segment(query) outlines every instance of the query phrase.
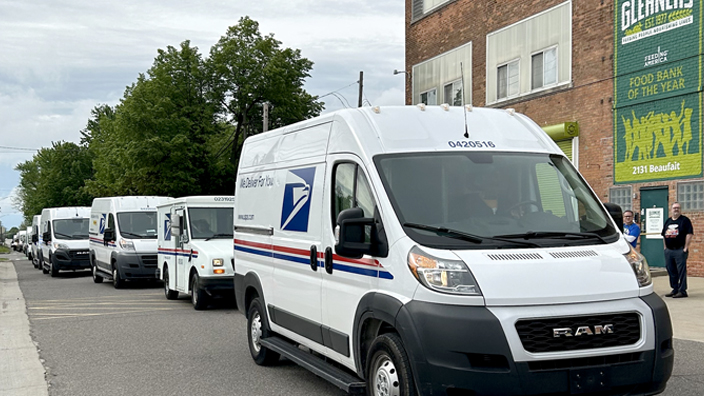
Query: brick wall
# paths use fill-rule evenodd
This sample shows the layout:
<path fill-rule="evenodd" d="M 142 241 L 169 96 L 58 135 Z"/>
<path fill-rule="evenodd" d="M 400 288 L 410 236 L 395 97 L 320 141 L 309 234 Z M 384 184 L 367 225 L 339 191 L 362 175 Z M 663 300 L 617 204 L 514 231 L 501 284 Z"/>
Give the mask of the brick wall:
<path fill-rule="evenodd" d="M 614 32 L 614 5 L 613 1 L 572 0 L 572 83 L 569 87 L 512 102 L 506 105 L 528 116 L 542 126 L 577 120 L 580 126 L 578 157 L 579 169 L 602 201 L 607 202 L 609 190 L 613 185 L 613 158 Z M 565 0 L 489 0 L 483 1 L 461 0 L 453 1 L 413 23 L 411 12 L 412 0 L 406 0 L 406 70 L 410 74 L 414 65 L 472 41 L 472 88 L 473 106 L 484 106 L 486 95 L 486 35 L 490 33 L 560 4 Z M 704 276 L 704 213 L 683 213 L 693 221 L 695 234 L 688 263 L 688 273 L 693 276 Z M 653 183 L 633 183 L 632 188 L 637 197 L 633 202 L 633 208 L 640 208 L 640 186 L 669 185 L 669 204 L 676 202 L 676 181 Z M 413 104 L 411 81 L 409 77 L 406 88 L 406 103 Z"/>

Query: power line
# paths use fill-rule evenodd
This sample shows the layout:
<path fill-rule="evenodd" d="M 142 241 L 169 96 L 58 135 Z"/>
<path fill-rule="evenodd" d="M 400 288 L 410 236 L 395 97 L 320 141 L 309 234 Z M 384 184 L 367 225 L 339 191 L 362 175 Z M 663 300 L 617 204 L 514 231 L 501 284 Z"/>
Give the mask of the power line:
<path fill-rule="evenodd" d="M 20 151 L 36 151 L 39 149 L 29 148 L 16 147 L 6 146 L 0 146 L 0 149 L 4 149 Z"/>

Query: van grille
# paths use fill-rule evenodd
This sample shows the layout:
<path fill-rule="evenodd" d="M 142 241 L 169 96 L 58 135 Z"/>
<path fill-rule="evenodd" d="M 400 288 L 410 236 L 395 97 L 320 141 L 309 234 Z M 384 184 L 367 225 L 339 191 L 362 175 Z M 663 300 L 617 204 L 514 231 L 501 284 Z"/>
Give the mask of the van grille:
<path fill-rule="evenodd" d="M 516 329 L 525 350 L 534 353 L 565 351 L 601 348 L 635 344 L 641 337 L 640 321 L 638 313 L 621 313 L 605 315 L 521 320 L 516 323 Z M 575 335 L 579 327 L 587 326 L 593 331 L 596 326 L 603 326 L 611 323 L 614 333 L 606 334 L 596 334 L 590 335 L 586 334 L 569 336 L 563 335 L 554 337 L 554 329 L 561 329 L 570 328 Z"/>
<path fill-rule="evenodd" d="M 587 367 L 607 366 L 622 364 L 634 363 L 643 361 L 642 353 L 637 352 L 635 353 L 630 353 L 614 355 L 597 356 L 578 358 L 542 361 L 528 362 L 529 371 L 548 371 Z"/>
<path fill-rule="evenodd" d="M 499 261 L 508 261 L 529 260 L 540 260 L 544 258 L 538 253 L 513 254 L 515 253 L 502 253 L 500 254 L 487 254 L 486 256 L 492 260 Z"/>
<path fill-rule="evenodd" d="M 141 258 L 142 262 L 145 267 L 156 267 L 157 265 L 157 255 L 142 255 Z"/>
<path fill-rule="evenodd" d="M 569 258 L 574 258 L 591 257 L 598 256 L 598 252 L 591 250 L 585 250 L 583 251 L 570 251 L 554 252 L 550 252 L 550 255 L 554 258 L 562 259 Z"/>

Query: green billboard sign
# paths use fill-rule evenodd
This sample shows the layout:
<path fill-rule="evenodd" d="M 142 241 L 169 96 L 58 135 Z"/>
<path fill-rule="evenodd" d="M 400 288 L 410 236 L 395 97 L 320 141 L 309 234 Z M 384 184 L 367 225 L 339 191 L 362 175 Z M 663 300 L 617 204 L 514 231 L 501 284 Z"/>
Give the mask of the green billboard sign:
<path fill-rule="evenodd" d="M 698 177 L 702 174 L 702 0 L 618 0 L 615 5 L 614 118 L 614 183 L 627 183 Z"/>

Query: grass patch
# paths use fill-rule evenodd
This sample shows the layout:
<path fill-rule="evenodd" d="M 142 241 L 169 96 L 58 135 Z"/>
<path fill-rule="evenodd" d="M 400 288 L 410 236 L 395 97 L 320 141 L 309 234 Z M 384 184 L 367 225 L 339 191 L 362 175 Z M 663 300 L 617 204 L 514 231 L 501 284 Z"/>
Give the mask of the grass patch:
<path fill-rule="evenodd" d="M 10 248 L 6 246 L 0 246 L 0 254 L 5 254 L 10 253 Z"/>

